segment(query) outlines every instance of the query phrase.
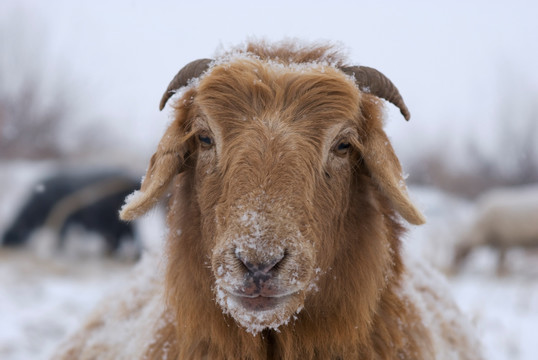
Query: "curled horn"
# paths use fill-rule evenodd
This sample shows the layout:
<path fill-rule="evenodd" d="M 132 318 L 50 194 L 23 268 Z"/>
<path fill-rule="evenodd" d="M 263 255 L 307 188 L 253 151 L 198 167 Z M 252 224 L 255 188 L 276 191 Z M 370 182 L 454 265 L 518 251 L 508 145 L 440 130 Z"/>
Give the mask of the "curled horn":
<path fill-rule="evenodd" d="M 397 88 L 387 77 L 377 70 L 369 67 L 361 66 L 351 66 L 347 67 L 341 67 L 341 70 L 346 74 L 354 76 L 356 84 L 358 85 L 359 89 L 363 91 L 384 99 L 390 102 L 399 108 L 401 113 L 407 121 L 410 119 L 410 113 L 401 96 Z"/>
<path fill-rule="evenodd" d="M 168 86 L 161 99 L 159 109 L 161 110 L 165 107 L 166 103 L 171 96 L 180 88 L 187 85 L 190 80 L 199 76 L 203 73 L 208 69 L 210 64 L 214 60 L 205 58 L 193 61 L 184 66 L 176 75 L 172 80 Z"/>

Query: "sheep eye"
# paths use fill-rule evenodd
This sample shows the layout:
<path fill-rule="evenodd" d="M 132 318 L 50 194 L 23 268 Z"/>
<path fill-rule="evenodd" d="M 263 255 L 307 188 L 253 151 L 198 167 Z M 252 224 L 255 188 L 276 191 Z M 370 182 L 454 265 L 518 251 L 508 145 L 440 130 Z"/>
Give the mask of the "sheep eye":
<path fill-rule="evenodd" d="M 207 148 L 213 145 L 213 140 L 210 136 L 201 134 L 202 135 L 198 135 L 198 138 L 202 146 Z"/>
<path fill-rule="evenodd" d="M 336 154 L 341 156 L 346 155 L 351 147 L 350 143 L 346 141 L 340 141 L 334 148 L 333 150 Z"/>

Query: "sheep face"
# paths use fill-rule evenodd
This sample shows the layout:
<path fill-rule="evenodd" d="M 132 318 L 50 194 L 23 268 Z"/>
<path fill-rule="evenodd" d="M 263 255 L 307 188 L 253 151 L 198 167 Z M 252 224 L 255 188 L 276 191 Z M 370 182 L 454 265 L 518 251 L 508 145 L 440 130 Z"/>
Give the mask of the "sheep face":
<path fill-rule="evenodd" d="M 323 73 L 322 68 L 312 68 L 300 77 L 293 71 L 282 71 L 259 63 L 242 61 L 215 68 L 200 82 L 194 104 L 197 110 L 191 125 L 191 133 L 196 143 L 196 190 L 201 211 L 203 238 L 208 240 L 216 297 L 222 309 L 250 331 L 257 332 L 267 327 L 277 328 L 302 308 L 305 296 L 315 288 L 316 275 L 334 259 L 324 257 L 326 264 L 320 264 L 317 254 L 323 251 L 337 229 L 348 191 L 352 170 L 350 159 L 351 142 L 357 137 L 356 118 L 360 96 L 352 81 L 335 70 Z"/>
<path fill-rule="evenodd" d="M 178 172 L 184 172 L 181 180 L 188 184 L 182 200 L 172 202 L 168 220 L 175 228 L 190 227 L 189 233 L 199 232 L 200 240 L 195 244 L 201 265 L 206 257 L 210 259 L 209 287 L 221 309 L 250 332 L 257 333 L 266 328 L 275 329 L 293 319 L 316 289 L 316 280 L 333 267 L 347 246 L 342 239 L 349 238 L 346 221 L 356 222 L 356 217 L 364 215 L 361 220 L 375 228 L 382 228 L 380 202 L 373 188 L 380 189 L 401 215 L 413 224 L 424 221 L 407 197 L 399 163 L 382 128 L 380 108 L 377 97 L 360 92 L 353 80 L 335 67 L 312 64 L 289 66 L 253 58 L 240 58 L 216 65 L 176 102 L 176 119 L 169 127 L 152 159 L 140 193 L 129 201 L 121 214 L 124 219 L 131 219 L 147 211 L 158 199 Z M 379 283 L 367 286 L 374 292 L 381 288 L 391 260 L 389 246 L 381 242 L 368 244 L 364 254 L 381 253 L 378 273 L 369 279 L 380 278 Z M 366 210 L 357 213 L 357 205 L 350 206 L 352 189 L 361 187 L 360 202 Z M 185 207 L 188 215 L 177 215 Z M 201 279 L 198 286 L 207 286 Z M 192 269 L 192 262 L 184 270 Z"/>

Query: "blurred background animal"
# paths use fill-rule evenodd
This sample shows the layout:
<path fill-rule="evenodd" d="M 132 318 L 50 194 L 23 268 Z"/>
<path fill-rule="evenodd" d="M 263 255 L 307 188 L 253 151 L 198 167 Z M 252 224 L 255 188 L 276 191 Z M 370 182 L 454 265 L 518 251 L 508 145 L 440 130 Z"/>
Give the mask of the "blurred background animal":
<path fill-rule="evenodd" d="M 54 234 L 56 247 L 62 249 L 65 245 L 66 237 L 70 229 L 74 227 L 82 228 L 88 233 L 95 233 L 104 239 L 107 254 L 117 253 L 122 243 L 127 241 L 136 243 L 135 227 L 133 223 L 121 221 L 118 216 L 118 212 L 126 196 L 139 186 L 139 179 L 127 173 L 115 170 L 94 170 L 88 171 L 62 170 L 36 184 L 10 226 L 2 236 L 2 245 L 14 247 L 26 244 L 36 230 L 46 230 Z M 136 244 L 136 252 L 140 253 L 140 246 Z"/>
<path fill-rule="evenodd" d="M 464 234 L 461 241 L 456 247 L 453 267 L 456 272 L 464 267 L 468 258 L 474 250 L 483 247 L 489 247 L 498 252 L 497 269 L 497 274 L 501 275 L 507 272 L 506 254 L 509 250 L 517 248 L 527 249 L 538 248 L 538 185 L 516 188 L 498 188 L 485 193 L 477 200 L 476 218 Z"/>

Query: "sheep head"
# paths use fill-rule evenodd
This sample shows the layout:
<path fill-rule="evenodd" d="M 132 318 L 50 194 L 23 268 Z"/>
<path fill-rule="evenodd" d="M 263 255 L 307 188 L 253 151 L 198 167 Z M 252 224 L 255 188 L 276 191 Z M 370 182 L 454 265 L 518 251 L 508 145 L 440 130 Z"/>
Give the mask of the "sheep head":
<path fill-rule="evenodd" d="M 312 63 L 291 65 L 245 56 L 215 64 L 175 104 L 175 120 L 169 127 L 152 159 L 140 192 L 121 211 L 122 218 L 131 219 L 145 212 L 157 201 L 176 174 L 184 172 L 183 179 L 191 183 L 195 205 L 189 210 L 198 212 L 201 252 L 210 258 L 213 295 L 222 309 L 249 331 L 256 333 L 266 328 L 278 328 L 302 309 L 309 294 L 315 290 L 318 277 L 334 265 L 346 231 L 346 222 L 362 214 L 353 203 L 357 198 L 367 210 L 362 221 L 377 221 L 385 215 L 378 199 L 372 195 L 380 190 L 387 202 L 410 223 L 421 224 L 423 217 L 408 198 L 401 174 L 401 167 L 382 128 L 381 112 L 377 97 L 395 99 L 394 94 L 375 95 L 376 86 L 370 86 L 370 93 L 360 91 L 351 75 L 357 79 L 357 68 L 343 68 Z M 372 252 L 378 251 L 386 261 L 378 275 L 381 280 L 391 261 L 388 247 L 381 243 L 368 245 Z M 185 84 L 190 77 L 180 72 L 163 97 L 162 106 L 167 100 L 173 87 Z M 194 75 L 198 76 L 210 66 L 205 60 Z M 175 211 L 183 204 L 172 203 L 170 213 Z M 396 90 L 390 81 L 372 69 L 380 77 Z M 400 108 L 407 108 L 401 99 Z"/>

